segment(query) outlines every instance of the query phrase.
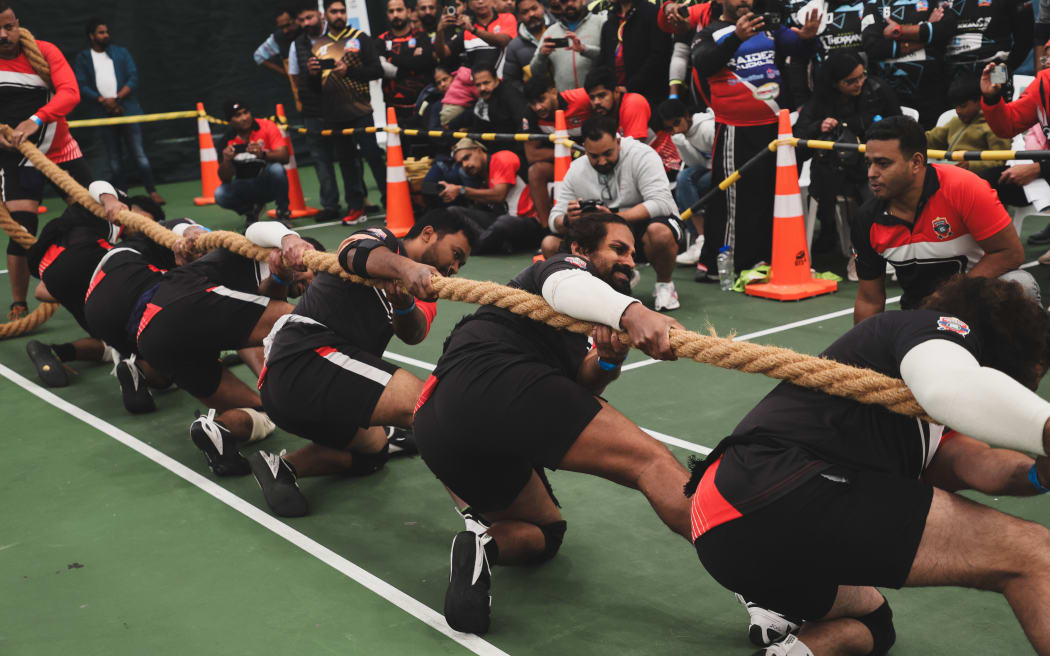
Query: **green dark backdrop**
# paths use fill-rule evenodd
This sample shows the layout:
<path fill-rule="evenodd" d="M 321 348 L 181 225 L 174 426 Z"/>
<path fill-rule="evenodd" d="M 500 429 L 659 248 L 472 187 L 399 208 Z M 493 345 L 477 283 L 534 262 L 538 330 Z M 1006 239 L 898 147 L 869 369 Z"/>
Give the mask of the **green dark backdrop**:
<path fill-rule="evenodd" d="M 193 109 L 196 102 L 204 102 L 208 113 L 222 118 L 222 104 L 232 97 L 248 104 L 259 116 L 270 116 L 276 103 L 283 102 L 293 125 L 298 120 L 288 83 L 270 70 L 256 65 L 251 55 L 274 29 L 275 0 L 196 0 L 180 3 L 151 0 L 40 1 L 12 0 L 20 22 L 38 38 L 56 44 L 71 62 L 77 52 L 88 47 L 84 26 L 92 15 L 108 21 L 113 43 L 129 49 L 139 70 L 139 98 L 146 113 Z M 145 144 L 158 183 L 199 178 L 199 155 L 195 120 L 189 119 L 142 124 Z M 95 127 L 73 130 L 94 171 L 101 177 L 107 173 Z M 368 0 L 367 5 L 374 32 L 386 29 L 383 0 Z M 298 137 L 294 143 L 300 165 L 310 161 L 305 146 Z M 134 165 L 129 161 L 126 167 L 133 185 L 137 183 Z M 212 126 L 218 139 L 222 126 Z M 77 110 L 69 118 L 78 118 Z"/>

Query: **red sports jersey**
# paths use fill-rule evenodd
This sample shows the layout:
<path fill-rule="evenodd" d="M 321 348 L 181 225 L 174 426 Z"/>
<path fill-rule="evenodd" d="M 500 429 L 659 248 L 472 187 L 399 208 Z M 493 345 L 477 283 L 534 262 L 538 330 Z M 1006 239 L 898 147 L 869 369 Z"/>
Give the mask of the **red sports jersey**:
<path fill-rule="evenodd" d="M 281 134 L 279 128 L 271 121 L 261 118 L 257 118 L 249 137 L 249 141 L 253 143 L 261 143 L 266 151 L 271 151 L 287 145 L 285 138 Z M 239 136 L 235 135 L 229 141 L 230 144 L 243 144 L 246 142 Z"/>
<path fill-rule="evenodd" d="M 651 114 L 651 110 L 645 98 L 638 93 L 624 93 L 621 100 L 618 116 L 619 133 L 623 136 L 627 136 L 644 142 L 648 140 L 648 124 Z M 593 114 L 589 96 L 584 88 L 565 90 L 559 94 L 558 109 L 564 109 L 569 136 L 579 136 L 582 123 Z M 545 133 L 554 133 L 554 116 L 547 119 L 536 119 L 536 128 Z M 533 116 L 530 109 L 529 116 Z"/>
<path fill-rule="evenodd" d="M 503 150 L 493 153 L 489 160 L 489 187 L 503 183 L 512 185 L 505 200 L 508 207 L 508 213 L 528 217 L 535 218 L 536 214 L 529 188 L 518 174 L 520 167 L 520 161 L 517 155 L 510 151 Z"/>
<path fill-rule="evenodd" d="M 516 17 L 510 13 L 500 13 L 495 15 L 489 23 L 485 24 L 478 22 L 473 24 L 481 30 L 495 33 L 509 34 L 513 39 L 517 34 L 518 27 Z M 463 36 L 463 45 L 469 58 L 473 50 L 497 49 L 469 30 L 465 30 Z"/>
<path fill-rule="evenodd" d="M 57 47 L 48 42 L 38 40 L 37 44 L 49 65 L 54 91 L 35 72 L 23 53 L 13 59 L 0 59 L 0 121 L 14 127 L 34 114 L 43 122 L 42 126 L 30 140 L 53 161 L 59 164 L 82 156 L 79 146 L 70 134 L 65 116 L 76 107 L 80 100 L 79 88 L 73 71 Z M 23 159 L 20 165 L 33 166 L 28 161 Z"/>

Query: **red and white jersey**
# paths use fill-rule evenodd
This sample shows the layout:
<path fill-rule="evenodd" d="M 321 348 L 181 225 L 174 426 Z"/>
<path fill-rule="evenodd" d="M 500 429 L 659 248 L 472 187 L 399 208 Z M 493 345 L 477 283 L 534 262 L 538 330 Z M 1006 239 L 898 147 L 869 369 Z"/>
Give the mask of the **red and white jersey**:
<path fill-rule="evenodd" d="M 645 142 L 649 136 L 648 125 L 651 114 L 651 109 L 645 97 L 629 91 L 622 96 L 618 113 L 619 134 Z M 584 88 L 561 91 L 558 98 L 558 108 L 564 111 L 569 136 L 579 136 L 583 122 L 592 116 L 593 111 L 589 96 Z M 555 132 L 554 115 L 547 119 L 538 118 L 530 108 L 526 114 L 529 124 L 526 129 L 550 134 Z"/>
<path fill-rule="evenodd" d="M 79 146 L 70 134 L 65 116 L 76 107 L 80 100 L 79 88 L 73 71 L 57 47 L 48 42 L 38 40 L 37 45 L 49 64 L 54 92 L 33 69 L 24 53 L 13 59 L 0 59 L 0 121 L 14 127 L 35 114 L 44 124 L 30 140 L 53 161 L 57 163 L 65 162 L 82 156 Z M 23 158 L 18 165 L 32 167 L 31 163 Z"/>
<path fill-rule="evenodd" d="M 489 160 L 489 187 L 503 183 L 512 185 L 505 200 L 510 214 L 535 218 L 536 213 L 528 186 L 518 174 L 521 164 L 519 157 L 511 151 L 504 150 L 493 153 Z"/>

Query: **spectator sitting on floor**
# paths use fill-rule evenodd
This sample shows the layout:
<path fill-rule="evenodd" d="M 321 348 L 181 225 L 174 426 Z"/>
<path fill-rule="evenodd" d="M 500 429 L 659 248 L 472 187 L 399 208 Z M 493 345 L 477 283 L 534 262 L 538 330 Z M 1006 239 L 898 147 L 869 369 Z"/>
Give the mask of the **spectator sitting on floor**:
<path fill-rule="evenodd" d="M 551 256 L 560 249 L 562 239 L 556 235 L 565 233 L 568 222 L 575 221 L 588 206 L 617 214 L 628 222 L 634 235 L 638 251 L 636 261 L 650 261 L 658 279 L 653 291 L 654 308 L 658 311 L 677 309 L 680 305 L 672 278 L 679 246 L 684 240 L 684 232 L 660 157 L 652 148 L 631 138 L 618 136 L 615 119 L 608 116 L 594 116 L 582 125 L 583 146 L 587 155 L 572 162 L 563 182 L 557 186 L 554 206 L 550 213 L 549 228 L 556 234 L 545 238 L 542 245 L 544 255 Z"/>
<path fill-rule="evenodd" d="M 658 106 L 657 111 L 665 129 L 671 132 L 673 141 L 683 162 L 683 168 L 678 172 L 674 194 L 680 213 L 691 208 L 711 189 L 711 157 L 714 145 L 715 120 L 713 111 L 709 109 L 705 112 L 690 115 L 682 102 L 676 99 L 668 99 Z M 703 210 L 693 212 L 691 220 L 696 236 L 692 244 L 676 258 L 677 264 L 694 266 L 698 263 L 704 239 Z"/>
<path fill-rule="evenodd" d="M 82 103 L 88 118 L 141 115 L 143 111 L 137 97 L 138 75 L 134 61 L 127 49 L 112 44 L 107 22 L 92 17 L 85 26 L 90 48 L 80 51 L 73 60 L 73 67 L 81 92 Z M 128 190 L 128 183 L 122 155 L 122 144 L 135 159 L 142 184 L 154 202 L 164 205 L 165 201 L 157 191 L 150 162 L 144 151 L 140 125 L 135 123 L 102 126 L 97 129 L 104 146 L 112 183 L 118 188 Z"/>
<path fill-rule="evenodd" d="M 226 142 L 222 152 L 219 176 L 223 183 L 215 190 L 215 202 L 221 207 L 232 210 L 243 216 L 247 225 L 254 223 L 265 205 L 272 201 L 277 206 L 276 217 L 279 221 L 290 219 L 287 177 L 283 165 L 289 161 L 289 148 L 278 127 L 268 119 L 256 119 L 245 105 L 236 101 L 228 101 L 225 106 L 225 115 L 231 127 L 226 136 Z"/>

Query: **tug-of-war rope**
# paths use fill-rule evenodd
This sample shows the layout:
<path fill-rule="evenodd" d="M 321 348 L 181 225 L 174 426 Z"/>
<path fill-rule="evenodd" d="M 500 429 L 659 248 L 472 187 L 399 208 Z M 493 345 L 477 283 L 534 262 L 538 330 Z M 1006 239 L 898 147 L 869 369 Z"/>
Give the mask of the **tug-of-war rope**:
<path fill-rule="evenodd" d="M 677 356 L 728 369 L 764 375 L 863 403 L 881 405 L 898 414 L 928 418 L 904 383 L 876 372 L 781 348 L 677 329 L 670 329 L 670 345 Z M 493 282 L 435 275 L 431 282 L 440 299 L 501 307 L 513 313 L 571 332 L 588 334 L 594 325 L 557 312 L 540 296 Z M 101 218 L 106 219 L 104 210 L 83 187 L 30 143 L 24 141 L 18 148 L 37 168 L 76 202 Z M 240 233 L 216 230 L 196 238 L 196 250 L 207 251 L 222 247 L 248 258 L 266 262 L 272 249 L 256 246 Z M 180 237 L 151 219 L 129 211 L 121 211 L 117 219 L 123 226 L 142 232 L 159 244 L 171 249 Z M 303 257 L 304 264 L 316 272 L 327 272 L 357 283 L 374 284 L 370 280 L 346 273 L 340 266 L 335 254 L 307 250 Z M 0 339 L 19 336 L 37 327 L 54 312 L 56 305 L 48 302 L 23 319 L 0 326 Z M 36 240 L 3 209 L 0 213 L 0 226 L 22 245 L 30 245 Z M 0 124 L 0 133 L 9 138 L 12 128 Z M 628 335 L 620 333 L 621 342 L 629 343 Z"/>

